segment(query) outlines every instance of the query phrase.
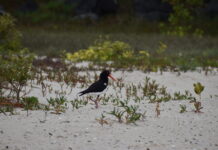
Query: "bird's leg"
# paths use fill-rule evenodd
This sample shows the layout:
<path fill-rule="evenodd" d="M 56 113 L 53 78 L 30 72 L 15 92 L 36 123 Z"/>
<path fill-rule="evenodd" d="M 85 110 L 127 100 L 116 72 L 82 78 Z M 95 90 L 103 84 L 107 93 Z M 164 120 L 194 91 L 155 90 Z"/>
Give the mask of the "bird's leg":
<path fill-rule="evenodd" d="M 95 107 L 98 108 L 98 103 L 99 99 L 98 101 L 99 97 L 99 94 L 96 99 L 97 100 L 93 100 L 90 96 L 90 100 L 95 103 Z"/>
<path fill-rule="evenodd" d="M 98 108 L 99 94 L 94 102 L 95 102 L 96 109 L 97 108 Z"/>

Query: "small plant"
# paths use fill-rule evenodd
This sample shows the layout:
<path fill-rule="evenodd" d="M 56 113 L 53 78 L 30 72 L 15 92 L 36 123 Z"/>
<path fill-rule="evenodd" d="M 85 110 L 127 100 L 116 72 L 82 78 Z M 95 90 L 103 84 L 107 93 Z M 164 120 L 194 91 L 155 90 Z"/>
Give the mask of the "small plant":
<path fill-rule="evenodd" d="M 103 96 L 101 103 L 102 102 L 103 105 L 105 105 L 109 102 L 110 98 L 108 95 L 107 98 L 104 94 L 104 98 Z"/>
<path fill-rule="evenodd" d="M 116 106 L 120 104 L 120 99 L 118 98 L 114 98 L 110 101 L 112 102 L 114 106 Z"/>
<path fill-rule="evenodd" d="M 195 111 L 196 113 L 200 113 L 201 111 L 200 110 L 204 108 L 201 106 L 201 102 L 197 101 L 194 102 Z"/>
<path fill-rule="evenodd" d="M 134 125 L 136 121 L 140 120 L 143 115 L 140 113 L 135 113 L 131 114 L 126 120 L 126 123 L 134 123 Z"/>
<path fill-rule="evenodd" d="M 113 111 L 112 111 L 107 114 L 110 114 L 114 116 L 118 119 L 118 122 L 121 123 L 123 122 L 122 118 L 125 112 L 126 111 L 122 111 L 117 108 L 114 107 Z"/>
<path fill-rule="evenodd" d="M 201 93 L 203 92 L 204 88 L 204 87 L 200 82 L 196 82 L 198 83 L 193 84 L 195 93 L 198 95 L 199 95 L 199 100 L 201 100 Z"/>
<path fill-rule="evenodd" d="M 180 113 L 182 113 L 186 112 L 186 105 L 184 105 L 180 104 Z"/>
<path fill-rule="evenodd" d="M 67 108 L 67 101 L 65 97 L 63 96 L 62 96 L 58 98 L 53 98 L 47 99 L 47 101 L 49 104 L 49 106 L 52 106 L 55 112 L 53 113 L 56 114 L 61 114 L 61 112 L 65 112 L 65 111 Z"/>
<path fill-rule="evenodd" d="M 130 123 L 134 123 L 139 120 L 143 117 L 145 113 L 143 114 L 139 112 L 137 112 L 137 111 L 139 107 L 138 105 L 128 105 L 128 102 L 130 101 L 126 100 L 124 101 L 120 101 L 119 107 L 123 108 L 124 109 L 124 113 L 125 117 L 124 115 L 127 124 Z"/>
<path fill-rule="evenodd" d="M 100 119 L 96 119 L 96 121 L 98 121 L 102 127 L 104 124 L 109 124 L 107 120 L 105 120 L 105 117 L 103 113 L 102 112 Z"/>
<path fill-rule="evenodd" d="M 33 96 L 32 97 L 28 97 L 22 98 L 21 104 L 22 103 L 24 107 L 24 108 L 27 112 L 27 117 L 29 114 L 28 115 L 29 110 L 38 109 L 39 107 L 39 105 L 38 98 Z"/>
<path fill-rule="evenodd" d="M 78 109 L 83 106 L 87 105 L 88 101 L 80 100 L 79 100 L 75 99 L 77 100 L 72 100 L 71 102 L 73 110 Z"/>
<path fill-rule="evenodd" d="M 140 120 L 143 115 L 142 113 L 138 113 L 137 111 L 139 107 L 140 106 L 134 106 L 133 105 L 125 107 L 125 110 L 127 114 L 125 117 L 126 119 L 126 123 L 134 123 L 139 120 Z"/>
<path fill-rule="evenodd" d="M 160 106 L 158 101 L 156 104 L 155 113 L 156 111 L 156 117 L 159 117 L 160 115 Z"/>
<path fill-rule="evenodd" d="M 199 95 L 199 100 L 201 100 L 201 93 L 203 92 L 204 88 L 204 87 L 201 83 L 197 82 L 198 83 L 193 84 L 195 93 L 198 95 Z M 203 108 L 200 101 L 198 101 L 195 99 L 189 102 L 194 103 L 195 111 L 196 113 L 200 113 L 201 111 L 199 110 L 203 109 Z"/>

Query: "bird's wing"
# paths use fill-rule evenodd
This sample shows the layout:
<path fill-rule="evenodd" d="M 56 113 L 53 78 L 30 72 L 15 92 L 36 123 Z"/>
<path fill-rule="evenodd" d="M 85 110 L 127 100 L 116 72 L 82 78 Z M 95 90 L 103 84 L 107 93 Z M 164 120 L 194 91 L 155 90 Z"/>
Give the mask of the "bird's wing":
<path fill-rule="evenodd" d="M 102 82 L 100 81 L 98 81 L 92 84 L 85 90 L 81 92 L 79 93 L 81 93 L 80 96 L 87 93 L 96 92 L 101 92 L 108 86 L 106 85 Z"/>

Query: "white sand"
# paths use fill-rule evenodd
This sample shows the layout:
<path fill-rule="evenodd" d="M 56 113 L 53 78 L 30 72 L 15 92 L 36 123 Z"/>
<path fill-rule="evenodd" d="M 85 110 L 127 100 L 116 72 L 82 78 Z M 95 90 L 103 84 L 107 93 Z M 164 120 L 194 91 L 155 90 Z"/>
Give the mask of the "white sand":
<path fill-rule="evenodd" d="M 141 82 L 147 76 L 161 84 L 167 86 L 169 92 L 189 90 L 195 96 L 193 92 L 193 83 L 200 82 L 206 87 L 203 92 L 201 101 L 203 106 L 202 113 L 197 113 L 193 112 L 194 106 L 187 101 L 172 101 L 160 104 L 161 114 L 157 119 L 155 112 L 155 104 L 145 102 L 141 104 L 141 109 L 146 110 L 146 119 L 136 122 L 137 125 L 132 124 L 118 123 L 115 118 L 108 116 L 106 118 L 110 124 L 102 127 L 95 119 L 100 117 L 101 113 L 105 111 L 110 111 L 114 108 L 110 104 L 106 105 L 101 105 L 99 109 L 95 109 L 91 102 L 86 106 L 74 111 L 70 108 L 64 113 L 60 115 L 48 114 L 45 123 L 41 122 L 44 118 L 44 111 L 30 111 L 30 114 L 27 118 L 26 112 L 20 109 L 16 110 L 19 114 L 18 115 L 6 116 L 0 113 L 0 150 L 10 149 L 11 150 L 129 150 L 144 150 L 148 149 L 153 150 L 218 150 L 218 74 L 205 76 L 203 73 L 192 72 L 182 73 L 180 77 L 175 73 L 166 72 L 161 75 L 157 73 L 146 74 L 138 71 L 132 72 L 114 72 L 113 76 L 118 78 L 123 76 L 124 83 Z M 29 95 L 38 97 L 40 101 L 45 103 L 47 98 L 55 95 L 49 94 L 43 97 L 40 88 L 35 88 Z M 69 95 L 66 95 L 69 100 L 72 100 L 78 96 L 76 94 L 82 89 L 78 87 L 74 89 Z M 188 112 L 183 113 L 179 113 L 180 108 L 179 103 L 186 104 Z M 52 83 L 53 88 L 60 91 L 60 85 L 56 83 Z M 115 92 L 109 86 L 108 93 Z M 70 92 L 64 86 L 64 91 Z"/>

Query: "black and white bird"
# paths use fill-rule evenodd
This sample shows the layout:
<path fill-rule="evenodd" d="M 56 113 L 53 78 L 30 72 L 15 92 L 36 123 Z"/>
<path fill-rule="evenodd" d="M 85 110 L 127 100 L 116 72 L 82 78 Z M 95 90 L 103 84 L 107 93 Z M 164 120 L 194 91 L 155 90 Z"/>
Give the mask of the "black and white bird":
<path fill-rule="evenodd" d="M 116 81 L 116 79 L 115 78 L 111 76 L 111 74 L 109 70 L 105 70 L 101 72 L 99 80 L 90 85 L 86 90 L 79 92 L 79 96 L 81 96 L 85 94 L 92 93 L 98 94 L 97 95 L 97 99 L 95 100 L 90 99 L 95 103 L 97 109 L 98 107 L 98 101 L 99 101 L 98 99 L 100 94 L 107 88 L 108 84 L 108 77 L 109 77 L 114 80 Z"/>

